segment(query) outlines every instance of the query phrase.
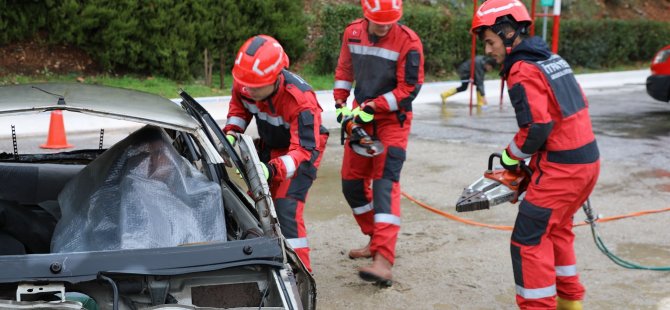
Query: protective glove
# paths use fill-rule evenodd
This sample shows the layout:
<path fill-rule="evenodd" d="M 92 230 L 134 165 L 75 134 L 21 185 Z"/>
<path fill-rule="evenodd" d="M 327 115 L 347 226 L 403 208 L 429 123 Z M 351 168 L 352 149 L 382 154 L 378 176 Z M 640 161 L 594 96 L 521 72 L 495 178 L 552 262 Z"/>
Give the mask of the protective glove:
<path fill-rule="evenodd" d="M 350 108 L 345 105 L 341 104 L 337 104 L 335 105 L 336 109 L 336 118 L 337 122 L 341 124 L 343 119 L 352 114 L 352 112 Z"/>
<path fill-rule="evenodd" d="M 374 109 L 370 106 L 365 105 L 361 110 L 361 106 L 355 108 L 352 112 L 354 116 L 354 122 L 360 124 L 366 124 L 371 122 L 374 118 L 374 113 L 375 113 Z"/>
<path fill-rule="evenodd" d="M 234 147 L 236 142 L 236 137 L 234 135 L 228 134 L 227 133 L 226 138 L 230 145 Z"/>
<path fill-rule="evenodd" d="M 272 177 L 276 174 L 276 170 L 273 165 L 269 164 L 266 164 L 261 162 L 261 166 L 263 171 L 264 176 L 268 181 L 272 179 Z M 235 171 L 238 176 L 242 179 L 243 178 L 239 170 L 237 168 Z"/>
<path fill-rule="evenodd" d="M 504 169 L 516 172 L 519 170 L 519 160 L 516 160 L 512 158 L 508 155 L 506 150 L 505 149 L 502 153 L 501 163 Z"/>
<path fill-rule="evenodd" d="M 267 181 L 271 180 L 276 173 L 276 168 L 273 166 L 275 165 L 262 163 L 261 162 L 263 171 L 265 177 Z"/>

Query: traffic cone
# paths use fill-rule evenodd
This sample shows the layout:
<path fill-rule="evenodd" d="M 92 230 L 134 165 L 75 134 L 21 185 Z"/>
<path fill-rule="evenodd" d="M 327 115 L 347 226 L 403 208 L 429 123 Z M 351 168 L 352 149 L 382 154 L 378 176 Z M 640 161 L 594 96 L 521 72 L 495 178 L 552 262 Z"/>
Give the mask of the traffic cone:
<path fill-rule="evenodd" d="M 41 148 L 52 149 L 58 149 L 71 148 L 74 146 L 67 143 L 67 140 L 65 132 L 62 111 L 58 110 L 56 111 L 52 111 L 51 114 L 49 130 L 47 141 L 45 144 L 40 145 Z"/>

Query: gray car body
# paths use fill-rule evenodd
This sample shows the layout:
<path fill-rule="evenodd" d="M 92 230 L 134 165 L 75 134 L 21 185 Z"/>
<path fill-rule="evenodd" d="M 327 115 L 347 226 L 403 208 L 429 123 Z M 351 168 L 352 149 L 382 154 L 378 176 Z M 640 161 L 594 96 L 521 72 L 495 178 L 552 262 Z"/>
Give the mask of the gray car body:
<path fill-rule="evenodd" d="M 81 287 L 95 282 L 99 285 L 115 275 L 128 279 L 143 279 L 143 285 L 159 294 L 167 294 L 170 289 L 159 287 L 169 285 L 171 277 L 180 285 L 194 279 L 203 279 L 207 273 L 223 278 L 239 279 L 230 281 L 243 281 L 247 270 L 266 270 L 268 281 L 281 289 L 277 300 L 282 300 L 283 308 L 296 309 L 315 309 L 316 290 L 313 278 L 286 243 L 279 229 L 268 186 L 262 176 L 261 166 L 250 137 L 244 135 L 239 144 L 239 154 L 225 140 L 220 128 L 206 110 L 185 92 L 179 92 L 183 99 L 180 104 L 156 95 L 124 89 L 82 84 L 32 84 L 0 87 L 0 117 L 61 110 L 148 124 L 190 135 L 199 144 L 206 167 L 202 167 L 210 178 L 218 178 L 224 191 L 232 201 L 226 201 L 227 212 L 245 220 L 242 229 L 258 229 L 263 232 L 255 238 L 215 243 L 163 248 L 91 252 L 39 254 L 0 256 L 0 292 L 20 283 L 36 283 L 36 288 L 43 283 L 63 283 L 64 287 Z M 242 172 L 252 197 L 244 197 L 244 191 L 232 185 L 223 165 L 236 167 Z M 155 294 L 151 294 L 152 304 L 160 304 L 160 299 L 153 300 Z M 91 289 L 93 295 L 99 289 Z"/>

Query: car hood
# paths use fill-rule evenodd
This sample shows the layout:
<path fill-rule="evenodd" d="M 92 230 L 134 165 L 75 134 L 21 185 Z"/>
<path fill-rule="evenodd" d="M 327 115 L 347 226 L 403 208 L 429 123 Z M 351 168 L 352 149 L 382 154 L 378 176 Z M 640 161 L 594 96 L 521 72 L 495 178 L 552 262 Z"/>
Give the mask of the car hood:
<path fill-rule="evenodd" d="M 0 115 L 19 114 L 42 112 L 52 110 L 63 110 L 138 122 L 191 132 L 196 130 L 201 125 L 179 105 L 168 99 L 156 95 L 138 91 L 119 88 L 86 84 L 62 83 L 39 83 L 31 84 L 0 86 Z"/>
<path fill-rule="evenodd" d="M 252 239 L 164 248 L 107 251 L 0 256 L 0 263 L 3 267 L 0 273 L 0 283 L 11 283 L 21 281 L 45 280 L 52 281 L 64 281 L 74 283 L 93 280 L 101 273 L 108 273 L 146 275 L 176 275 L 195 272 L 202 272 L 247 265 L 264 265 L 280 267 L 284 265 L 280 239 L 276 238 L 260 237 Z"/>

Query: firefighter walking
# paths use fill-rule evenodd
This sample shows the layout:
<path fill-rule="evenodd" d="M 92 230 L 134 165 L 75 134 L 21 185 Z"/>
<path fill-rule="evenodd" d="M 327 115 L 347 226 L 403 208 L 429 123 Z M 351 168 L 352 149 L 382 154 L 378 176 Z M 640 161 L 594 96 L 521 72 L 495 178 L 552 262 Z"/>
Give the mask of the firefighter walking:
<path fill-rule="evenodd" d="M 581 309 L 585 290 L 579 280 L 574 250 L 573 215 L 587 199 L 595 186 L 599 173 L 599 154 L 588 111 L 588 103 L 567 62 L 558 55 L 551 53 L 545 43 L 538 37 L 528 37 L 528 30 L 532 22 L 524 5 L 519 0 L 488 0 L 479 7 L 473 19 L 471 31 L 484 42 L 486 54 L 503 64 L 502 74 L 506 81 L 510 98 L 515 111 L 519 130 L 503 152 L 503 166 L 507 169 L 518 170 L 520 160 L 530 159 L 529 166 L 534 170 L 524 199 L 520 204 L 511 239 L 511 253 L 514 277 L 516 285 L 516 302 L 521 309 Z"/>
<path fill-rule="evenodd" d="M 311 87 L 302 78 L 287 70 L 289 60 L 282 47 L 274 38 L 264 35 L 258 35 L 249 39 L 243 44 L 236 57 L 232 72 L 234 81 L 227 121 L 224 130 L 230 143 L 235 144 L 236 133 L 243 133 L 254 116 L 260 137 L 258 151 L 274 202 L 282 233 L 308 269 L 311 271 L 308 240 L 303 217 L 303 211 L 308 191 L 316 177 L 317 169 L 326 146 L 328 132 L 321 124 L 321 108 Z"/>
<path fill-rule="evenodd" d="M 335 77 L 334 96 L 338 121 L 353 113 L 355 122 L 361 125 L 369 134 L 377 137 L 385 147 L 385 151 L 376 157 L 366 157 L 355 153 L 346 142 L 341 173 L 343 193 L 363 234 L 371 237 L 367 246 L 349 251 L 350 258 L 373 258 L 372 265 L 359 268 L 359 275 L 362 279 L 387 285 L 391 284 L 397 237 L 400 226 L 400 175 L 406 154 L 406 150 L 412 119 L 412 102 L 419 92 L 424 79 L 423 62 L 423 48 L 419 37 L 409 28 L 396 22 L 402 17 L 402 0 L 362 0 L 364 18 L 356 20 L 349 24 L 344 31 Z M 353 110 L 347 107 L 346 101 L 355 83 Z"/>

